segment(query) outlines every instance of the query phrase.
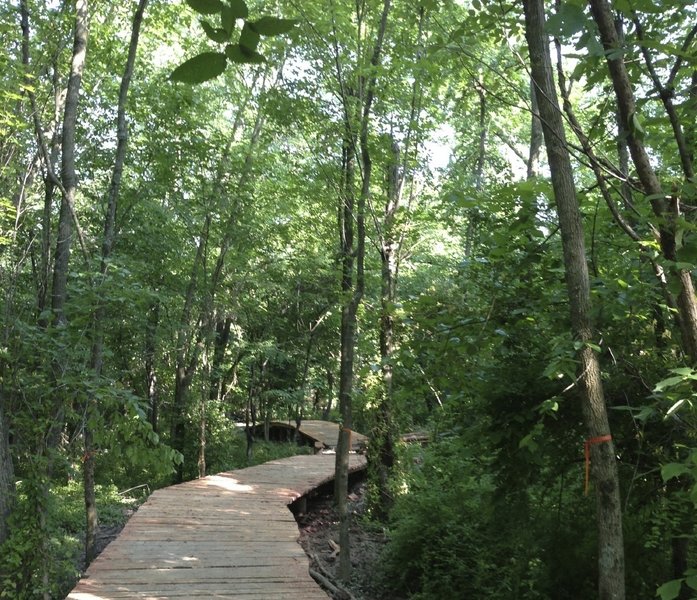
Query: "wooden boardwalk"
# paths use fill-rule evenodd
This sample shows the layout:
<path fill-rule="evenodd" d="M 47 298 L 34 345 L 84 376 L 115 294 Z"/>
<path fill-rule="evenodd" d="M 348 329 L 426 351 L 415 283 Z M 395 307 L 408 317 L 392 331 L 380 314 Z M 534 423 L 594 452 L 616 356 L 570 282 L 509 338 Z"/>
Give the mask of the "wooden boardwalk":
<path fill-rule="evenodd" d="M 300 433 L 305 437 L 317 443 L 321 448 L 330 449 L 335 449 L 338 443 L 339 431 L 339 424 L 320 420 L 302 420 L 300 427 Z M 295 423 L 291 422 L 272 421 L 269 425 L 271 429 L 275 429 L 283 432 L 285 436 L 289 438 L 295 430 Z M 351 444 L 352 450 L 359 450 L 367 445 L 368 439 L 365 435 L 352 431 L 351 434 Z M 261 423 L 256 426 L 257 433 L 263 432 L 264 424 Z"/>
<path fill-rule="evenodd" d="M 121 533 L 91 565 L 84 576 L 67 598 L 71 600 L 99 600 L 131 598 L 153 600 L 196 598 L 216 598 L 248 600 L 326 600 L 328 596 L 308 574 L 309 560 L 298 542 L 298 527 L 287 505 L 333 479 L 335 455 L 304 455 L 270 462 L 257 466 L 207 477 L 155 491 L 130 519 Z M 351 454 L 351 472 L 365 468 L 365 457 Z"/>

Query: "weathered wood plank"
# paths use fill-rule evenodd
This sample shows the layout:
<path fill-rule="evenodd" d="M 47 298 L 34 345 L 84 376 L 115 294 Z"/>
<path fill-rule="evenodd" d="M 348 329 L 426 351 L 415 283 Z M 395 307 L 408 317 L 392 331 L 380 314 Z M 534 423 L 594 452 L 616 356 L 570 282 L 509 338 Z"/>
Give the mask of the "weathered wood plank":
<path fill-rule="evenodd" d="M 251 468 L 220 474 L 158 490 L 149 499 L 131 518 L 119 537 L 104 550 L 69 596 L 68 600 L 119 600 L 125 598 L 160 600 L 171 598 L 237 598 L 241 600 L 298 599 L 317 600 L 328 598 L 308 574 L 308 559 L 297 541 L 299 531 L 287 505 L 333 479 L 335 456 L 305 455 L 271 462 Z M 351 470 L 365 469 L 365 458 L 358 456 L 351 456 Z"/>

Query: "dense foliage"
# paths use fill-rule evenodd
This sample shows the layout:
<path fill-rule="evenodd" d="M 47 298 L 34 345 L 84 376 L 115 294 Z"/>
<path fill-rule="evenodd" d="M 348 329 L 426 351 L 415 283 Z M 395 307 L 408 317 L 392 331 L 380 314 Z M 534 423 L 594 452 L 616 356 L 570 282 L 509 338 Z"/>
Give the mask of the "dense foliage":
<path fill-rule="evenodd" d="M 594 597 L 599 573 L 595 505 L 584 493 L 586 424 L 581 406 L 579 355 L 590 348 L 599 359 L 621 487 L 627 598 L 691 598 L 697 589 L 694 512 L 697 495 L 697 433 L 694 407 L 697 352 L 689 332 L 689 284 L 697 262 L 693 163 L 697 138 L 697 11 L 689 1 L 615 0 L 611 8 L 621 47 L 608 50 L 596 9 L 579 0 L 547 3 L 547 22 L 586 243 L 595 338 L 583 342 L 573 334 L 558 217 L 531 86 L 522 6 L 515 2 L 373 0 L 129 2 L 115 3 L 14 1 L 0 7 L 0 310 L 0 598 L 59 597 L 74 582 L 82 525 L 75 503 L 86 485 L 88 542 L 97 517 L 107 525 L 124 499 L 117 491 L 153 488 L 263 460 L 269 447 L 247 447 L 243 425 L 306 418 L 347 419 L 339 397 L 346 307 L 355 309 L 355 358 L 351 390 L 353 429 L 371 434 L 371 508 L 391 536 L 379 574 L 390 596 L 534 599 Z M 636 105 L 624 124 L 611 61 L 623 60 Z M 645 148 L 660 191 L 657 195 L 636 163 L 637 143 Z M 398 432 L 429 432 L 424 448 L 399 442 Z M 364 230 L 365 256 L 354 248 Z M 86 63 L 79 66 L 81 31 Z"/>

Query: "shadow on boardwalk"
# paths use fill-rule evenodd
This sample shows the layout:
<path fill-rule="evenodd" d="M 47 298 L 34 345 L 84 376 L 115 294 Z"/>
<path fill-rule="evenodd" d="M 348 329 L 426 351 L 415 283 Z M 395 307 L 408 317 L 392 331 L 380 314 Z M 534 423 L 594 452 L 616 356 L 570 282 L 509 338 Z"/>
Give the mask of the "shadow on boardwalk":
<path fill-rule="evenodd" d="M 308 574 L 308 558 L 298 543 L 298 527 L 288 505 L 333 479 L 335 457 L 331 455 L 304 455 L 270 462 L 250 468 L 219 474 L 158 490 L 148 500 L 131 518 L 118 537 L 98 557 L 68 597 L 72 600 L 100 600 L 130 598 L 157 600 L 169 598 L 237 598 L 247 600 L 291 599 L 326 600 L 327 596 Z M 351 455 L 351 471 L 365 469 L 365 457 L 358 455 Z"/>

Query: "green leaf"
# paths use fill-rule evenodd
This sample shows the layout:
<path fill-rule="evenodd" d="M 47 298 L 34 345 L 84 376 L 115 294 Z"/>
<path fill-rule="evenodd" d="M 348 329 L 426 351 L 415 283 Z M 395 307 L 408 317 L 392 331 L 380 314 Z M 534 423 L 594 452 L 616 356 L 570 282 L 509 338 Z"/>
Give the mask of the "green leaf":
<path fill-rule="evenodd" d="M 251 51 L 255 51 L 257 47 L 260 40 L 260 36 L 251 26 L 249 22 L 246 22 L 242 30 L 239 41 L 239 45 L 244 48 Z"/>
<path fill-rule="evenodd" d="M 697 574 L 693 574 L 688 576 L 685 580 L 685 582 L 691 589 L 696 590 L 697 590 Z"/>
<path fill-rule="evenodd" d="M 636 419 L 642 422 L 646 422 L 650 417 L 654 416 L 656 412 L 655 409 L 649 406 L 646 406 L 641 409 L 641 411 L 635 415 Z"/>
<path fill-rule="evenodd" d="M 214 52 L 205 52 L 190 59 L 175 69 L 170 76 L 170 80 L 188 83 L 201 83 L 214 78 L 221 74 L 225 69 L 227 63 L 225 54 Z"/>
<path fill-rule="evenodd" d="M 656 384 L 653 391 L 658 392 L 664 391 L 665 389 L 673 387 L 681 383 L 686 379 L 682 376 L 675 376 L 664 379 Z"/>
<path fill-rule="evenodd" d="M 662 600 L 673 600 L 678 597 L 682 585 L 683 579 L 677 579 L 668 582 L 659 587 L 656 593 L 656 596 L 660 596 Z"/>
<path fill-rule="evenodd" d="M 697 264 L 697 241 L 691 238 L 688 243 L 685 243 L 682 248 L 678 248 L 676 257 L 678 261 L 693 264 L 691 265 Z"/>
<path fill-rule="evenodd" d="M 249 64 L 259 64 L 265 62 L 266 59 L 260 54 L 254 51 L 251 51 L 237 44 L 228 44 L 225 49 L 225 53 L 229 60 L 236 63 Z"/>
<path fill-rule="evenodd" d="M 666 413 L 666 417 L 669 416 L 680 408 L 686 401 L 685 399 L 680 399 L 672 405 Z"/>
<path fill-rule="evenodd" d="M 569 37 L 586 29 L 587 18 L 582 7 L 567 2 L 560 5 L 559 12 L 551 16 L 546 23 L 546 29 L 553 35 L 561 35 Z"/>
<path fill-rule="evenodd" d="M 522 438 L 519 442 L 518 449 L 527 448 L 531 452 L 536 452 L 538 448 L 538 444 L 536 443 L 534 439 L 536 433 L 537 432 L 533 431 Z"/>
<path fill-rule="evenodd" d="M 671 372 L 677 375 L 687 378 L 694 379 L 697 374 L 691 367 L 681 367 L 672 369 L 671 368 Z"/>
<path fill-rule="evenodd" d="M 219 13 L 223 8 L 223 3 L 219 0 L 186 0 L 187 4 L 194 10 L 199 13 L 205 15 L 209 15 Z"/>
<path fill-rule="evenodd" d="M 666 482 L 671 479 L 685 474 L 690 472 L 690 468 L 686 465 L 682 463 L 669 463 L 662 466 L 661 471 L 661 475 L 664 481 Z"/>
<path fill-rule="evenodd" d="M 221 24 L 223 29 L 227 32 L 228 36 L 232 34 L 235 24 L 237 18 L 233 10 L 230 6 L 224 5 L 221 14 Z"/>
<path fill-rule="evenodd" d="M 228 0 L 228 4 L 230 8 L 232 16 L 236 19 L 246 19 L 249 13 L 248 8 L 244 0 Z"/>
<path fill-rule="evenodd" d="M 638 113 L 634 112 L 630 115 L 628 124 L 630 132 L 638 139 L 641 140 L 645 137 L 645 131 Z"/>
<path fill-rule="evenodd" d="M 207 36 L 212 40 L 218 43 L 224 43 L 229 41 L 230 34 L 224 29 L 220 28 L 215 28 L 210 25 L 207 21 L 201 19 L 201 24 Z"/>
<path fill-rule="evenodd" d="M 249 22 L 250 27 L 259 34 L 265 36 L 281 35 L 290 31 L 296 26 L 299 21 L 295 19 L 283 19 L 271 17 L 263 17 L 255 22 Z"/>

